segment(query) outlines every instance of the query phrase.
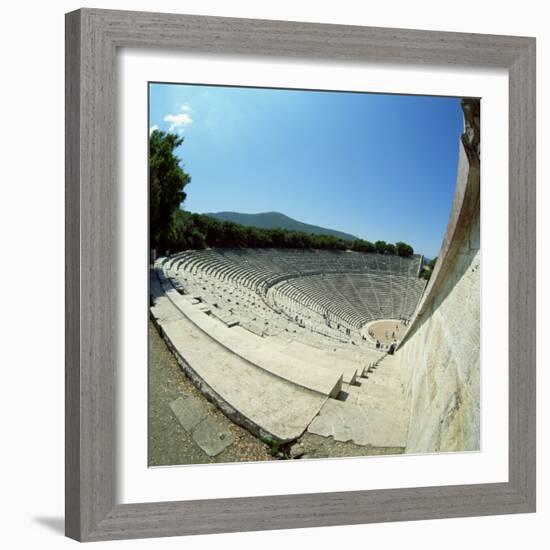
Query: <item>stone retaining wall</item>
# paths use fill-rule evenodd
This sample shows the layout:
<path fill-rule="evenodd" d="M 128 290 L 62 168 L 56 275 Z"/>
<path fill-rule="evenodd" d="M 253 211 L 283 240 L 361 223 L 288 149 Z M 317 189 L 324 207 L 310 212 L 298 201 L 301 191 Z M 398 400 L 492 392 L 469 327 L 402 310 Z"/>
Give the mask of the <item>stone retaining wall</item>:
<path fill-rule="evenodd" d="M 461 140 L 456 192 L 448 227 L 437 264 L 425 294 L 417 310 L 416 317 L 398 350 L 407 402 L 411 413 L 406 452 L 431 452 L 465 450 L 471 451 L 480 449 L 480 239 L 479 184 L 480 180 L 479 161 L 479 100 L 464 100 L 463 105 L 465 120 L 465 131 Z"/>

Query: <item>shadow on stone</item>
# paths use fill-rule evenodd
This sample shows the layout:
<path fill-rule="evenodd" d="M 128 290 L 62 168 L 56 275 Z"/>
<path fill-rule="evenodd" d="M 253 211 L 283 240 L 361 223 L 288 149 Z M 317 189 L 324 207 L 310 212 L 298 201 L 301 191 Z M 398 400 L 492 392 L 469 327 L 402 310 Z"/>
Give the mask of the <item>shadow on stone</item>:
<path fill-rule="evenodd" d="M 337 400 L 341 401 L 345 401 L 348 399 L 349 395 L 349 393 L 345 391 L 341 390 L 338 395 L 337 398 Z"/>

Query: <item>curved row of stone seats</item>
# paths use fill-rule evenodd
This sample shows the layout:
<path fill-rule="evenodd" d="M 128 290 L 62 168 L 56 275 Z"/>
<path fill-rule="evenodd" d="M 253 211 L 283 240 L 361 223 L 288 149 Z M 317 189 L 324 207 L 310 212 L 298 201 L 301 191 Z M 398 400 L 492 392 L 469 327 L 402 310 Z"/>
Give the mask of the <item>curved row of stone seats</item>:
<path fill-rule="evenodd" d="M 279 286 L 272 289 L 273 300 L 279 306 L 283 308 L 290 307 L 291 311 L 295 308 L 295 304 L 300 304 L 307 308 L 311 311 L 323 316 L 329 320 L 337 323 L 356 324 L 356 320 L 353 319 L 353 314 L 346 311 L 344 305 L 337 301 L 331 293 L 327 293 L 316 286 L 315 282 L 317 279 L 305 281 L 300 279 L 285 282 Z"/>
<path fill-rule="evenodd" d="M 265 301 L 254 290 L 241 286 L 237 286 L 205 276 L 200 274 L 196 277 L 188 279 L 180 275 L 176 278 L 171 279 L 172 284 L 182 293 L 189 293 L 213 306 L 210 312 L 229 326 L 233 326 L 240 323 L 246 328 L 261 336 L 270 336 L 288 333 L 309 346 L 321 346 L 321 349 L 348 344 L 350 340 L 348 336 L 344 336 L 344 328 L 337 329 L 327 327 L 325 318 L 321 315 L 306 309 L 296 302 L 290 302 L 294 307 L 289 321 L 296 322 L 296 317 L 300 317 L 300 322 L 306 321 L 305 326 L 296 325 L 292 326 L 280 320 L 280 312 L 276 311 L 274 316 L 273 304 L 268 307 Z M 359 340 L 362 336 L 358 333 L 353 335 Z M 327 338 L 318 338 L 322 336 Z"/>
<path fill-rule="evenodd" d="M 288 322 L 282 322 L 278 313 L 269 308 L 258 294 L 246 286 L 234 285 L 222 278 L 210 277 L 204 270 L 195 275 L 187 277 L 184 273 L 178 273 L 177 277 L 172 279 L 176 287 L 185 286 L 193 296 L 203 299 L 217 308 L 228 310 L 238 318 L 240 324 L 254 333 L 262 336 L 278 334 L 285 332 L 298 333 L 298 325 L 289 326 Z M 321 324 L 308 323 L 308 328 L 315 333 L 344 342 L 343 334 L 333 330 Z M 265 319 L 265 327 L 262 322 L 262 318 Z M 240 301 L 235 301 L 238 295 Z"/>
<path fill-rule="evenodd" d="M 336 342 L 349 343 L 349 336 L 344 336 L 344 331 L 328 327 L 322 316 L 307 310 L 296 303 L 292 304 L 298 307 L 292 310 L 292 316 L 287 310 L 284 320 L 276 308 L 269 307 L 257 293 L 245 287 L 233 286 L 222 281 L 217 281 L 207 278 L 198 280 L 203 289 L 209 287 L 211 292 L 216 297 L 209 296 L 206 291 L 202 294 L 217 308 L 230 308 L 239 320 L 241 325 L 258 335 L 267 336 L 286 332 L 298 335 L 309 342 L 316 335 L 325 337 L 318 340 L 330 339 L 323 343 L 328 346 Z M 195 281 L 184 279 L 185 284 L 192 288 Z M 356 338 L 362 338 L 357 333 Z M 194 294 L 201 294 L 197 290 Z"/>
<path fill-rule="evenodd" d="M 341 357 L 339 361 L 335 364 L 334 357 L 330 353 L 304 344 L 295 340 L 286 341 L 282 339 L 272 338 L 266 341 L 269 348 L 274 352 L 286 355 L 297 360 L 315 364 L 319 368 L 325 369 L 342 375 L 342 381 L 349 384 L 355 384 L 358 377 L 362 375 L 367 366 L 358 361 L 357 358 Z M 235 327 L 232 332 L 246 336 L 246 330 L 241 327 Z"/>
<path fill-rule="evenodd" d="M 229 281 L 230 280 L 251 288 L 255 288 L 260 284 L 262 279 L 266 278 L 267 274 L 251 271 L 246 265 L 240 265 L 225 259 L 209 250 L 195 252 L 195 256 L 179 263 L 178 268 L 194 274 L 202 273 L 214 276 L 220 279 Z"/>
<path fill-rule="evenodd" d="M 206 277 L 192 277 L 188 278 L 184 275 L 180 275 L 172 282 L 182 284 L 194 295 L 202 299 L 203 298 L 217 308 L 231 310 L 239 310 L 240 306 L 253 307 L 247 311 L 258 313 L 261 312 L 267 312 L 268 308 L 263 302 L 258 294 L 248 288 L 230 285 L 224 281 Z"/>
<path fill-rule="evenodd" d="M 261 369 L 295 384 L 331 397 L 336 397 L 340 390 L 343 375 L 343 371 L 328 370 L 322 366 L 303 361 L 280 353 L 253 335 L 236 330 L 230 330 L 196 308 L 173 288 L 171 280 L 166 276 L 166 270 L 161 268 L 156 272 L 166 294 L 184 315 L 219 344 L 228 350 Z"/>
<path fill-rule="evenodd" d="M 296 303 L 320 314 L 329 321 L 338 321 L 356 329 L 360 328 L 370 321 L 379 318 L 391 318 L 398 319 L 411 317 L 425 287 L 425 281 L 417 278 L 394 276 L 382 276 L 375 274 L 340 274 L 336 276 L 329 274 L 320 276 L 311 276 L 285 281 L 269 289 L 274 305 L 293 313 Z"/>
<path fill-rule="evenodd" d="M 180 267 L 191 271 L 209 266 L 220 267 L 232 264 L 246 267 L 249 273 L 256 273 L 259 280 L 263 274 L 266 279 L 270 276 L 295 276 L 319 273 L 366 272 L 375 272 L 413 277 L 417 277 L 421 267 L 422 257 L 416 254 L 410 258 L 344 251 L 282 249 L 208 249 L 193 252 L 188 259 L 180 263 Z"/>
<path fill-rule="evenodd" d="M 292 441 L 300 436 L 318 413 L 329 397 L 296 385 L 256 367 L 218 344 L 186 317 L 166 295 L 154 275 L 151 279 L 151 315 L 182 368 L 207 397 L 218 405 L 228 417 L 259 436 L 269 436 L 282 441 Z"/>
<path fill-rule="evenodd" d="M 251 288 L 261 289 L 266 286 L 270 286 L 288 278 L 302 275 L 304 271 L 314 275 L 322 272 L 319 268 L 324 265 L 324 272 L 336 271 L 341 272 L 343 268 L 353 270 L 366 265 L 368 269 L 385 269 L 395 263 L 406 264 L 406 268 L 396 268 L 398 272 L 414 273 L 419 269 L 421 256 L 410 259 L 393 256 L 383 256 L 376 254 L 366 254 L 347 252 L 317 251 L 283 251 L 276 249 L 214 250 L 211 249 L 192 253 L 187 262 L 179 262 L 178 268 L 186 268 L 193 273 L 204 272 Z M 333 257 L 335 255 L 340 259 L 337 268 L 327 264 L 326 256 Z M 387 305 L 378 304 L 376 315 L 387 314 Z M 293 264 L 288 268 L 289 259 L 293 261 L 297 258 L 302 258 L 298 263 L 303 268 L 299 269 Z M 397 306 L 393 304 L 388 310 L 395 311 Z M 357 257 L 361 258 L 362 262 L 357 262 Z M 350 254 L 353 261 L 348 261 Z M 384 288 L 381 289 L 383 299 Z M 264 271 L 259 271 L 260 266 Z M 241 264 L 237 265 L 238 260 Z"/>
<path fill-rule="evenodd" d="M 288 333 L 293 334 L 308 342 L 316 337 L 319 341 L 324 340 L 325 347 L 337 342 L 348 342 L 349 338 L 340 332 L 326 326 L 320 314 L 317 319 L 312 319 L 312 312 L 308 312 L 303 308 L 294 316 L 286 315 L 284 319 L 274 310 L 266 305 L 262 298 L 252 291 L 243 288 L 227 286 L 227 287 L 214 287 L 215 298 L 203 292 L 203 296 L 217 308 L 228 310 L 239 319 L 240 325 L 261 336 L 270 336 Z"/>
<path fill-rule="evenodd" d="M 313 334 L 317 335 L 320 344 L 329 347 L 335 344 L 340 343 L 346 346 L 353 345 L 363 345 L 361 333 L 355 330 L 351 331 L 344 325 L 333 319 L 327 320 L 327 317 L 311 309 L 304 308 L 300 310 L 299 305 L 293 304 L 285 313 L 290 320 L 296 320 L 297 317 L 301 325 L 307 328 Z"/>
<path fill-rule="evenodd" d="M 337 322 L 337 328 L 339 323 L 354 324 L 353 320 L 348 315 L 348 313 L 340 303 L 335 300 L 332 294 L 328 294 L 318 290 L 312 282 L 306 282 L 302 279 L 293 279 L 269 290 L 270 294 L 275 305 L 284 309 L 289 309 L 291 315 L 296 309 L 296 303 L 319 315 L 325 317 L 330 321 Z"/>
<path fill-rule="evenodd" d="M 313 271 L 331 272 L 378 271 L 389 271 L 394 274 L 399 274 L 411 276 L 416 276 L 420 268 L 421 257 L 403 258 L 396 256 L 387 256 L 376 254 L 367 254 L 348 251 L 331 251 L 315 250 L 311 251 L 295 250 L 268 249 L 267 251 L 252 251 L 252 256 L 257 256 L 256 262 L 265 267 L 272 267 L 274 272 L 281 271 L 281 266 L 287 266 L 289 272 L 307 273 Z"/>
<path fill-rule="evenodd" d="M 236 310 L 234 302 L 225 298 L 226 291 L 213 291 L 208 285 L 213 281 L 222 282 L 233 288 L 244 288 L 261 295 L 277 313 L 281 312 L 298 325 L 304 325 L 317 335 L 353 343 L 360 343 L 362 339 L 359 330 L 366 322 L 378 318 L 410 318 L 419 300 L 425 284 L 415 277 L 387 274 L 393 268 L 399 272 L 414 273 L 420 266 L 421 257 L 405 258 L 348 252 L 334 251 L 271 249 L 208 249 L 199 251 L 187 251 L 177 255 L 175 260 L 166 264 L 170 276 L 181 292 L 184 280 L 189 287 L 192 281 L 202 288 L 200 292 L 210 303 Z M 259 335 L 272 335 L 287 331 L 287 328 L 267 319 L 264 327 L 260 318 L 252 312 L 244 315 L 241 325 Z M 367 268 L 367 274 L 354 271 Z M 341 273 L 342 269 L 349 269 L 351 273 Z M 268 313 L 262 308 L 262 315 L 269 317 Z"/>
<path fill-rule="evenodd" d="M 284 305 L 279 301 L 274 300 L 273 293 L 268 293 L 266 300 L 270 305 L 273 310 L 283 313 L 288 321 L 297 325 L 313 335 L 318 335 L 322 337 L 319 343 L 329 346 L 335 343 L 352 344 L 351 337 L 352 335 L 345 332 L 345 328 L 337 326 L 335 320 L 335 325 L 331 326 L 323 315 L 319 313 L 313 308 L 307 308 L 298 302 L 294 301 L 289 297 Z M 362 338 L 358 332 L 355 336 L 358 341 Z"/>
<path fill-rule="evenodd" d="M 312 332 L 298 326 L 300 334 L 284 334 L 257 339 L 239 325 L 229 329 L 210 315 L 217 306 L 206 306 L 200 301 L 192 305 L 194 295 L 203 295 L 208 301 L 223 300 L 225 292 L 230 303 L 254 310 L 257 303 L 266 310 L 266 318 L 278 316 L 253 290 L 207 276 L 190 277 L 194 286 L 189 296 L 183 296 L 171 286 L 181 277 L 174 261 L 160 266 L 158 276 L 163 284 L 158 297 L 164 302 L 153 301 L 152 314 L 183 368 L 187 371 L 204 393 L 217 403 L 228 416 L 258 435 L 268 435 L 284 441 L 295 439 L 306 430 L 340 440 L 352 439 L 356 443 L 387 447 L 401 446 L 403 409 L 398 404 L 399 394 L 393 395 L 393 377 L 383 363 L 376 368 L 385 355 L 381 351 L 335 344 L 327 351 L 326 340 L 320 349 L 316 349 L 317 340 L 307 345 L 301 339 L 307 335 L 313 336 Z M 314 364 L 317 376 L 322 372 L 339 377 L 339 385 L 331 391 L 331 396 L 346 396 L 345 402 L 330 399 L 319 386 L 311 390 L 312 381 L 305 370 L 295 372 L 299 364 L 310 366 Z M 395 405 L 389 405 L 383 400 L 389 395 Z M 384 371 L 383 381 L 378 375 Z M 317 315 L 317 320 L 326 321 Z"/>

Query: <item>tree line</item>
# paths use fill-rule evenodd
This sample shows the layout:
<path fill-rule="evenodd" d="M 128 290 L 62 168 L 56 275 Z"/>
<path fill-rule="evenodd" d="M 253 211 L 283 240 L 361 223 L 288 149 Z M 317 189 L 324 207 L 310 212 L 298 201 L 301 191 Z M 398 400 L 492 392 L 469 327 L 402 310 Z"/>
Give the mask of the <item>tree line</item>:
<path fill-rule="evenodd" d="M 233 222 L 220 220 L 201 214 L 192 213 L 179 209 L 173 213 L 173 237 L 170 246 L 170 250 L 199 249 L 210 247 L 231 248 L 231 247 L 266 248 L 323 249 L 330 250 L 348 250 L 396 255 L 407 257 L 415 253 L 410 245 L 401 242 L 393 244 L 389 244 L 384 241 L 379 241 L 372 243 L 366 240 L 358 239 L 352 241 L 338 238 L 332 235 L 312 234 L 280 228 L 268 229 L 246 226 Z"/>
<path fill-rule="evenodd" d="M 373 243 L 363 239 L 351 240 L 341 239 L 332 235 L 319 235 L 279 228 L 267 229 L 245 226 L 232 222 L 218 220 L 205 215 L 187 212 L 180 208 L 186 197 L 185 188 L 192 179 L 181 166 L 181 161 L 175 154 L 175 149 L 183 143 L 183 137 L 156 130 L 150 134 L 149 149 L 150 219 L 150 246 L 160 253 L 188 249 L 202 249 L 208 247 L 288 248 L 305 249 L 347 250 L 410 257 L 414 252 L 413 247 L 404 242 L 390 243 L 380 240 Z"/>

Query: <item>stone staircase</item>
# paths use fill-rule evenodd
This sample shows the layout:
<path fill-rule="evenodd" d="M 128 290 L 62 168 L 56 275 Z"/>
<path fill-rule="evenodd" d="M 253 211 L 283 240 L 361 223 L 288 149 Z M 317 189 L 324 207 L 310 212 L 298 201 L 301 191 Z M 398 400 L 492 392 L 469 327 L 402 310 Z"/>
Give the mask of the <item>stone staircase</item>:
<path fill-rule="evenodd" d="M 338 441 L 352 441 L 358 445 L 386 448 L 405 448 L 408 426 L 408 415 L 400 379 L 398 356 L 385 355 L 378 350 L 342 348 L 320 349 L 297 340 L 292 336 L 254 334 L 233 316 L 225 315 L 214 306 L 206 303 L 194 292 L 188 294 L 177 278 L 173 263 L 158 262 L 150 277 L 151 316 L 182 368 L 208 399 L 216 403 L 229 418 L 260 436 L 267 436 L 284 442 L 298 439 L 306 431 Z"/>
<path fill-rule="evenodd" d="M 201 311 L 201 304 L 188 295 L 182 295 L 173 287 L 161 268 L 152 272 L 150 277 L 151 315 L 155 323 L 183 369 L 208 398 L 216 402 L 228 416 L 257 435 L 267 435 L 280 441 L 292 441 L 300 436 L 329 397 L 337 397 L 341 392 L 343 372 L 285 355 L 262 339 L 236 326 L 231 328 L 209 315 L 209 310 Z"/>
<path fill-rule="evenodd" d="M 331 436 L 338 441 L 352 441 L 358 445 L 366 445 L 385 448 L 406 448 L 409 416 L 399 372 L 400 368 L 398 356 L 387 355 L 374 366 L 357 379 L 358 385 L 344 384 L 342 390 L 342 400 L 327 402 L 307 429 L 311 433 L 327 437 Z"/>

